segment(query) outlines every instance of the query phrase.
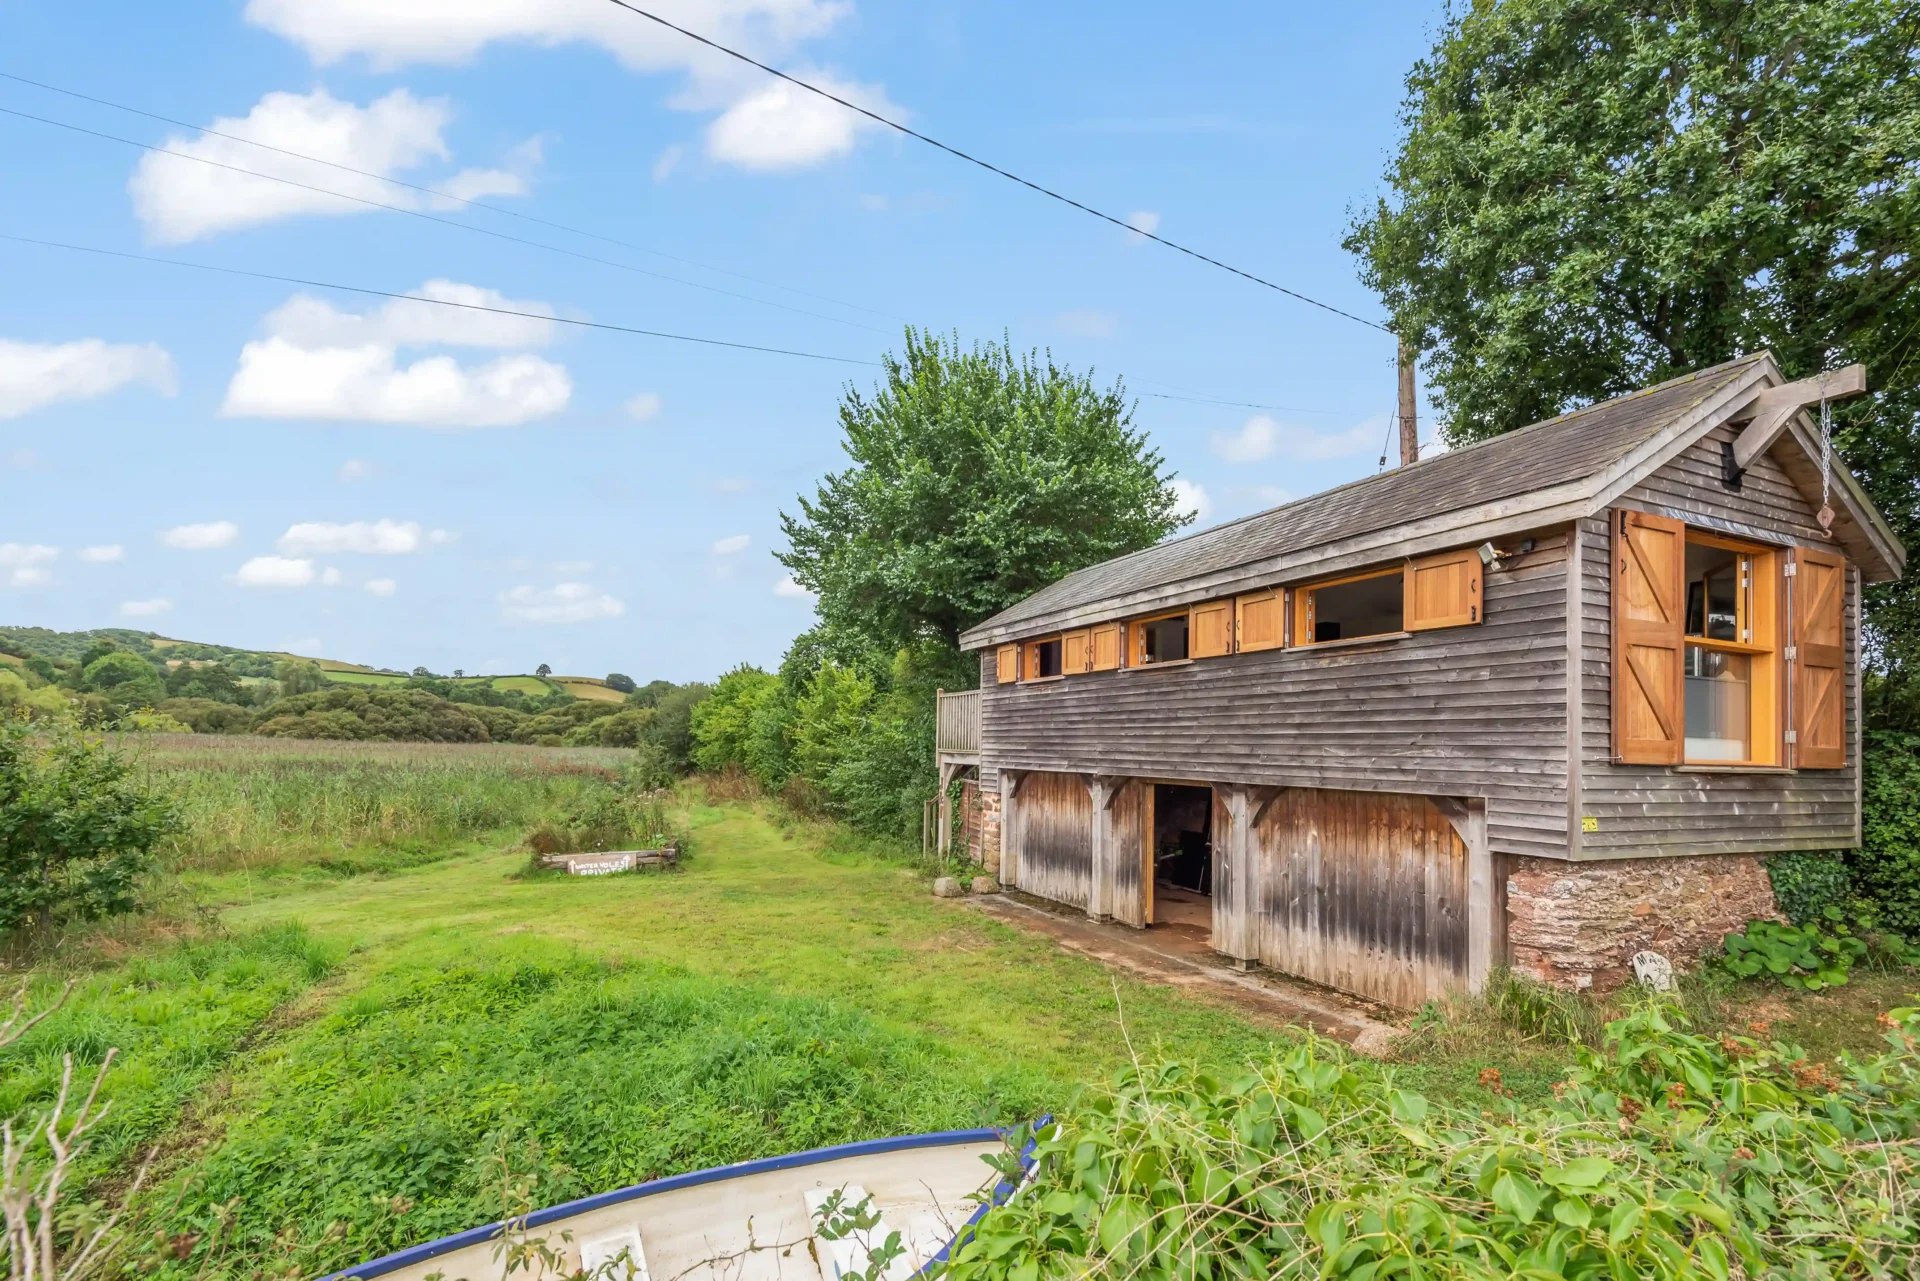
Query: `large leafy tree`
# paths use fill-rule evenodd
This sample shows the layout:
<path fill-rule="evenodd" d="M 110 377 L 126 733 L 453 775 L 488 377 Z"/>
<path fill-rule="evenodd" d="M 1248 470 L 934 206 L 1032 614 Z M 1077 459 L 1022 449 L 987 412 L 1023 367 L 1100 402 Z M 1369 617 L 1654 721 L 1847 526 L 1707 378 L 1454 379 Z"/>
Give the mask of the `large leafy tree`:
<path fill-rule="evenodd" d="M 1863 360 L 1873 395 L 1836 406 L 1838 448 L 1910 546 L 1920 534 L 1920 5 L 1910 0 L 1485 0 L 1450 13 L 1432 53 L 1409 74 L 1402 144 L 1386 175 L 1392 196 L 1357 222 L 1348 241 L 1403 334 L 1418 346 L 1452 441 L 1476 440 L 1741 353 L 1769 347 L 1795 378 Z M 1896 670 L 1920 665 L 1920 611 L 1909 588 L 1877 589 L 1871 615 L 1881 665 Z"/>
<path fill-rule="evenodd" d="M 849 388 L 839 410 L 851 467 L 826 476 L 813 499 L 800 498 L 800 514 L 781 517 L 790 549 L 778 556 L 800 584 L 817 594 L 822 621 L 830 631 L 857 636 L 885 652 L 928 642 L 952 648 L 963 630 L 1077 568 L 1154 544 L 1186 523 L 1161 456 L 1135 428 L 1121 384 L 1104 388 L 1036 353 L 1016 356 L 1005 343 L 962 348 L 957 341 L 909 329 L 903 356 L 887 356 L 883 381 L 869 398 Z"/>

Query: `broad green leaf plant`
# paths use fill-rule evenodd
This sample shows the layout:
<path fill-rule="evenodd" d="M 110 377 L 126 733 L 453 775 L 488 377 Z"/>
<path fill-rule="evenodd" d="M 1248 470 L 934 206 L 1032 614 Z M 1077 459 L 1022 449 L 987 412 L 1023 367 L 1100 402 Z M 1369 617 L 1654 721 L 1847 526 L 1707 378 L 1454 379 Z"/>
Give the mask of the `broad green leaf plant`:
<path fill-rule="evenodd" d="M 1526 1106 L 1501 1097 L 1486 1111 L 1436 1103 L 1397 1085 L 1392 1070 L 1350 1061 L 1341 1049 L 1310 1037 L 1235 1080 L 1172 1064 L 1130 1067 L 1038 1139 L 1034 1180 L 1010 1203 L 989 1211 L 958 1249 L 946 1274 L 953 1281 L 1022 1281 L 1094 1275 L 1138 1281 L 1256 1278 L 1533 1278 L 1546 1279 L 1794 1277 L 1883 1278 L 1920 1276 L 1920 1053 L 1920 1006 L 1884 1014 L 1889 1052 L 1836 1074 L 1787 1045 L 1692 1033 L 1676 1006 L 1655 999 L 1608 1025 L 1600 1049 L 1584 1049 L 1550 1105 Z"/>

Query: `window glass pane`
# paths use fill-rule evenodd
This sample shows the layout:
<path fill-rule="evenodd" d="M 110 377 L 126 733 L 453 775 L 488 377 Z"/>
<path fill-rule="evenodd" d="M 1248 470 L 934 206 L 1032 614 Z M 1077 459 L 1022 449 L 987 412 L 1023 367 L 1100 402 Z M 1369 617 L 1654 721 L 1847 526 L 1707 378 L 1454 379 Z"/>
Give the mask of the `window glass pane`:
<path fill-rule="evenodd" d="M 1404 597 L 1401 574 L 1395 573 L 1332 586 L 1313 589 L 1314 642 L 1320 642 L 1394 633 L 1403 630 Z"/>
<path fill-rule="evenodd" d="M 1685 759 L 1700 762 L 1749 760 L 1750 659 L 1747 655 L 1731 654 L 1689 645 L 1686 651 L 1685 682 Z"/>
<path fill-rule="evenodd" d="M 1185 660 L 1188 656 L 1188 616 L 1181 616 L 1158 620 L 1144 624 L 1144 656 L 1147 663 Z"/>
<path fill-rule="evenodd" d="M 1039 677 L 1050 677 L 1062 675 L 1062 642 L 1057 639 L 1040 643 L 1038 647 L 1038 671 L 1035 675 Z"/>
<path fill-rule="evenodd" d="M 1743 641 L 1747 639 L 1739 634 L 1740 609 L 1737 595 L 1741 590 L 1741 554 L 1727 549 L 1689 543 L 1686 549 L 1687 582 L 1686 631 L 1688 635 L 1728 641 Z"/>

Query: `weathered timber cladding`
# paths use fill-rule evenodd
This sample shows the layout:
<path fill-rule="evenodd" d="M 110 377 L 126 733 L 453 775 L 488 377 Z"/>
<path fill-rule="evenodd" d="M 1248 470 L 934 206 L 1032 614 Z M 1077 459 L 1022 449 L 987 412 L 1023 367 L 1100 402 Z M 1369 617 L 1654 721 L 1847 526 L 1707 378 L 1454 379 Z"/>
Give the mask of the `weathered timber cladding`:
<path fill-rule="evenodd" d="M 1023 891 L 1084 910 L 1088 906 L 1093 858 L 1093 806 L 1087 780 L 1078 774 L 1036 772 L 1022 776 L 1015 795 L 1016 822 L 1019 834 L 1018 885 Z"/>
<path fill-rule="evenodd" d="M 1148 808 L 1151 800 L 1151 784 L 1130 780 L 1117 788 L 1109 804 L 1110 865 L 1113 879 L 1110 911 L 1115 919 L 1132 926 L 1144 926 L 1148 923 L 1145 916 L 1146 902 L 1143 880 L 1147 843 Z"/>
<path fill-rule="evenodd" d="M 1581 523 L 1581 813 L 1598 821 L 1598 830 L 1580 835 L 1581 857 L 1749 853 L 1844 847 L 1854 845 L 1859 754 L 1856 682 L 1846 681 L 1847 764 L 1841 769 L 1774 773 L 1706 772 L 1613 764 L 1609 712 L 1611 699 L 1610 540 L 1605 518 Z M 1832 546 L 1814 519 L 1814 508 L 1770 455 L 1755 459 L 1737 492 L 1722 484 L 1721 443 L 1737 435 L 1737 427 L 1722 426 L 1627 493 L 1621 505 L 1684 519 L 1690 524 L 1782 545 Z M 1856 579 L 1848 574 L 1845 618 L 1846 672 L 1855 673 L 1859 659 L 1854 640 L 1859 599 Z"/>
<path fill-rule="evenodd" d="M 1411 1007 L 1465 983 L 1468 963 L 1468 881 L 1466 848 L 1448 818 L 1427 798 L 1407 795 L 1287 788 L 1272 798 L 1251 829 L 1255 892 L 1254 941 L 1259 959 L 1274 968 L 1401 1007 Z"/>
<path fill-rule="evenodd" d="M 1001 768 L 1101 774 L 1172 781 L 1229 782 L 1487 798 L 1490 845 L 1496 852 L 1566 856 L 1566 533 L 1539 533 L 1534 551 L 1506 561 L 1484 578 L 1484 623 L 1373 643 L 1246 653 L 1170 667 L 1077 675 L 1049 684 L 988 687 L 982 694 L 982 780 L 990 788 Z"/>

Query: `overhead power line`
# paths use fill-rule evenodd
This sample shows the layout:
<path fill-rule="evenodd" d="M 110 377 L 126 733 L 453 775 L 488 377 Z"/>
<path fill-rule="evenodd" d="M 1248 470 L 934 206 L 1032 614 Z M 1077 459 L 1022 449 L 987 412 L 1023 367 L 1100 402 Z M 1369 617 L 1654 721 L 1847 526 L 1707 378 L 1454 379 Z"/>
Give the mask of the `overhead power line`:
<path fill-rule="evenodd" d="M 877 123 L 1127 231 L 1302 302 L 1383 332 L 1392 332 L 1387 327 L 1301 293 L 1160 236 L 991 163 L 923 133 L 682 26 L 626 0 L 609 0 L 613 5 L 680 34 L 703 45 L 865 117 Z"/>
<path fill-rule="evenodd" d="M 888 332 L 860 322 L 820 313 L 643 268 L 613 260 L 412 209 L 265 172 L 124 137 L 43 116 L 0 106 L 0 113 L 158 154 L 169 156 L 391 212 L 608 267 L 679 284 L 717 294 L 876 333 Z"/>
<path fill-rule="evenodd" d="M 251 270 L 0 233 L 0 240 L 46 248 L 177 267 L 312 288 L 318 288 L 387 299 L 422 303 L 469 311 L 524 318 L 583 328 L 704 345 L 877 368 L 878 362 L 859 359 L 615 324 L 512 308 L 485 305 Z"/>
<path fill-rule="evenodd" d="M 1194 403 L 1253 409 L 1287 413 L 1326 414 L 1336 412 L 1331 410 L 1311 409 L 1250 402 L 1244 402 L 1188 395 L 1176 395 L 1163 393 L 1145 392 L 1144 395 L 1153 398 Z"/>
<path fill-rule="evenodd" d="M 0 70 L 0 78 L 163 123 L 409 189 L 438 199 L 495 213 L 718 274 L 892 320 L 905 319 L 883 311 L 622 240 L 538 216 L 349 165 L 168 117 L 154 112 Z"/>

